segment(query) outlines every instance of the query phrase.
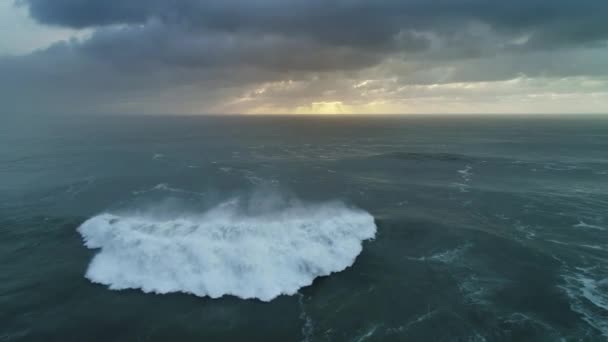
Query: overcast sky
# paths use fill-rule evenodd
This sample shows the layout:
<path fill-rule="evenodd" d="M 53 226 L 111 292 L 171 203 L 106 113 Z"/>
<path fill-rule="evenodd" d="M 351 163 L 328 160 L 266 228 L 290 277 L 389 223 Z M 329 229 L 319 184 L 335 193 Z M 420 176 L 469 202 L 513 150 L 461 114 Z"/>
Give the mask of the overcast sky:
<path fill-rule="evenodd" d="M 608 113 L 608 1 L 600 0 L 256 0 L 0 0 L 0 112 L 7 113 L 59 114 L 64 113 L 98 114 L 139 113 L 146 114 L 295 113 Z"/>

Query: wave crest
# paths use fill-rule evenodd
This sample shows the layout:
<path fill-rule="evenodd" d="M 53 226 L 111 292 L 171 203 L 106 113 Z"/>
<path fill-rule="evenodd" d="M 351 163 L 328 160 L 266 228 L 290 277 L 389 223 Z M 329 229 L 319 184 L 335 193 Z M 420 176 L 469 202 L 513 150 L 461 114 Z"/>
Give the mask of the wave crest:
<path fill-rule="evenodd" d="M 103 284 L 114 290 L 135 289 L 161 294 L 175 292 L 181 292 L 216 298 L 226 295 L 233 295 L 244 299 L 253 298 L 269 301 L 282 294 L 293 295 L 302 287 L 310 285 L 315 278 L 343 270 L 352 265 L 362 249 L 362 241 L 375 237 L 376 229 L 373 217 L 365 211 L 349 208 L 337 202 L 314 205 L 292 204 L 282 208 L 257 212 L 243 211 L 237 199 L 220 205 L 203 214 L 164 218 L 149 214 L 101 214 L 86 221 L 78 229 L 88 248 L 99 249 L 88 268 L 85 276 L 93 282 Z"/>

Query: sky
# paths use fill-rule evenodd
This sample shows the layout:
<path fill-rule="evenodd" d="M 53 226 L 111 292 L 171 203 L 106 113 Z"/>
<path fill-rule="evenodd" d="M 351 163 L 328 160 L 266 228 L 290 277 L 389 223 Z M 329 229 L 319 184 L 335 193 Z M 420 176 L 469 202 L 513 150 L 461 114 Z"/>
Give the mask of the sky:
<path fill-rule="evenodd" d="M 492 113 L 608 113 L 608 0 L 592 0 L 255 0 L 0 0 L 0 113 L 13 114 L 295 114 Z"/>

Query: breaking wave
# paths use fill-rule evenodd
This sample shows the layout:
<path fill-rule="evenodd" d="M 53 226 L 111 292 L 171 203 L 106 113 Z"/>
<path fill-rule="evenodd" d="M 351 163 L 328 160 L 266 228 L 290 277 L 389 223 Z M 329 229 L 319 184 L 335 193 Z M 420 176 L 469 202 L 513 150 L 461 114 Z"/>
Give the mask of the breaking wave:
<path fill-rule="evenodd" d="M 245 208 L 240 198 L 221 204 L 202 214 L 177 215 L 161 217 L 155 213 L 101 214 L 83 223 L 78 229 L 84 240 L 86 247 L 99 250 L 89 265 L 86 276 L 92 282 L 106 285 L 113 290 L 134 289 L 161 294 L 179 292 L 215 298 L 232 295 L 245 299 L 253 298 L 269 301 L 282 294 L 293 295 L 302 287 L 310 285 L 315 278 L 343 270 L 352 265 L 362 250 L 362 241 L 374 238 L 376 229 L 373 217 L 365 211 L 350 208 L 339 202 L 334 202 L 312 205 L 293 201 L 271 208 Z"/>

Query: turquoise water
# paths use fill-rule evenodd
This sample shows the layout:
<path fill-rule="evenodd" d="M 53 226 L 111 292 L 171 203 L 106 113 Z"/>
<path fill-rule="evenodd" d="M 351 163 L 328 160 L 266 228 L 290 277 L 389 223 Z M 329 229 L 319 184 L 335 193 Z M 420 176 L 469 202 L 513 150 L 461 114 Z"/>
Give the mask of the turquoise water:
<path fill-rule="evenodd" d="M 608 340 L 608 116 L 568 116 L 240 117 L 58 117 L 53 120 L 25 118 L 9 120 L 0 131 L 0 340 L 82 340 L 387 341 L 502 341 Z"/>

